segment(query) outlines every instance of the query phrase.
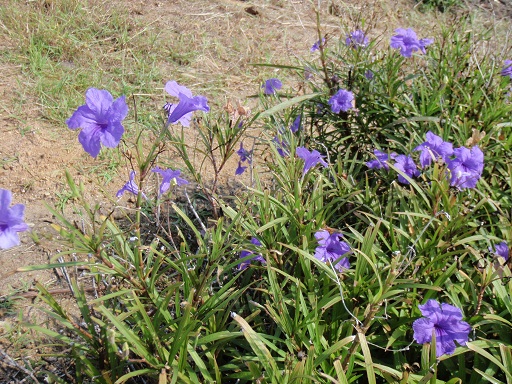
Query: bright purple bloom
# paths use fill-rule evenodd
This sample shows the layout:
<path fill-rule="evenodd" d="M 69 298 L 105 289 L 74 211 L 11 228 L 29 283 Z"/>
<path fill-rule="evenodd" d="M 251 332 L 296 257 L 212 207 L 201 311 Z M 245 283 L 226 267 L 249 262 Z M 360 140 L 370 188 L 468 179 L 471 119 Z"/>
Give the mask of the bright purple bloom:
<path fill-rule="evenodd" d="M 512 60 L 505 60 L 503 70 L 502 68 L 501 75 L 504 76 L 509 76 L 512 80 Z"/>
<path fill-rule="evenodd" d="M 319 260 L 326 263 L 335 263 L 334 268 L 340 272 L 351 267 L 347 257 L 340 259 L 340 257 L 350 252 L 350 246 L 345 242 L 339 239 L 343 236 L 339 233 L 330 234 L 327 230 L 320 230 L 315 233 L 315 237 L 317 240 L 319 245 L 315 250 L 314 256 Z"/>
<path fill-rule="evenodd" d="M 432 339 L 432 331 L 434 330 L 436 338 L 436 356 L 439 357 L 445 354 L 450 355 L 455 351 L 456 346 L 454 340 L 460 345 L 465 345 L 468 340 L 468 335 L 471 330 L 471 326 L 466 322 L 462 321 L 462 311 L 456 307 L 445 303 L 441 304 L 435 300 L 430 299 L 423 305 L 418 305 L 423 317 L 414 321 L 413 326 L 414 334 L 413 339 L 420 344 L 430 343 Z"/>
<path fill-rule="evenodd" d="M 325 38 L 323 38 L 314 43 L 310 50 L 312 52 L 314 52 L 320 49 L 320 45 L 324 46 L 323 45 L 325 42 L 326 41 Z"/>
<path fill-rule="evenodd" d="M 508 245 L 506 241 L 502 241 L 502 242 L 496 245 L 495 246 L 495 255 L 499 256 L 504 258 L 505 262 L 507 262 L 509 258 L 509 249 Z M 491 247 L 490 246 L 489 251 L 493 251 Z"/>
<path fill-rule="evenodd" d="M 10 209 L 10 205 L 12 200 L 12 194 L 10 190 L 0 189 L 0 249 L 7 249 L 19 245 L 20 241 L 17 233 L 29 230 L 28 225 L 23 220 L 25 206 L 22 204 L 13 205 Z"/>
<path fill-rule="evenodd" d="M 478 146 L 475 146 L 470 149 L 463 147 L 454 149 L 455 158 L 448 161 L 448 168 L 451 174 L 451 178 L 450 185 L 458 187 L 459 189 L 470 188 L 474 188 L 481 176 L 484 164 L 484 154 Z"/>
<path fill-rule="evenodd" d="M 443 141 L 442 138 L 434 134 L 429 130 L 426 135 L 426 141 L 422 144 L 416 147 L 413 151 L 421 151 L 420 158 L 420 163 L 422 167 L 426 167 L 430 165 L 432 161 L 436 161 L 441 158 L 448 163 L 449 157 L 453 155 L 453 146 L 451 143 Z"/>
<path fill-rule="evenodd" d="M 208 103 L 207 98 L 203 96 L 193 96 L 191 91 L 187 87 L 179 85 L 176 81 L 168 81 L 165 86 L 165 90 L 172 96 L 179 98 L 179 104 L 167 104 L 163 107 L 168 111 L 168 123 L 172 124 L 181 123 L 182 126 L 187 127 L 189 126 L 193 111 L 200 110 L 207 112 L 210 110 Z"/>
<path fill-rule="evenodd" d="M 128 107 L 125 101 L 125 96 L 121 96 L 114 101 L 112 95 L 107 91 L 94 88 L 89 88 L 86 92 L 86 104 L 79 107 L 66 122 L 70 129 L 82 128 L 78 138 L 85 151 L 95 158 L 99 153 L 102 145 L 113 148 L 118 145 L 124 132 L 124 128 L 121 123 L 128 113 Z"/>
<path fill-rule="evenodd" d="M 341 88 L 338 92 L 329 99 L 329 104 L 333 113 L 338 113 L 341 111 L 345 112 L 354 107 L 353 106 L 354 94 L 350 91 Z"/>
<path fill-rule="evenodd" d="M 395 158 L 396 163 L 394 165 L 397 169 L 401 171 L 411 178 L 416 177 L 420 175 L 420 171 L 418 169 L 411 156 L 401 155 L 397 155 Z M 399 173 L 398 178 L 398 182 L 405 184 L 410 184 L 408 180 Z"/>
<path fill-rule="evenodd" d="M 296 133 L 301 127 L 301 120 L 302 116 L 300 115 L 298 115 L 294 120 L 291 126 L 290 127 L 291 132 Z"/>
<path fill-rule="evenodd" d="M 396 49 L 400 49 L 400 54 L 405 57 L 411 57 L 412 53 L 419 50 L 424 54 L 426 53 L 425 47 L 433 43 L 433 39 L 422 39 L 418 40 L 415 32 L 410 28 L 405 29 L 399 28 L 395 30 L 396 35 L 392 36 L 391 39 L 390 46 Z"/>
<path fill-rule="evenodd" d="M 258 254 L 251 258 L 252 259 L 245 260 L 239 263 L 238 270 L 243 270 L 247 268 L 250 264 L 253 261 L 257 261 L 263 264 L 266 264 L 266 261 L 261 254 Z M 251 255 L 254 255 L 254 252 L 246 250 L 242 250 L 240 254 L 240 259 L 243 259 Z M 251 243 L 257 247 L 261 247 L 262 243 L 256 238 L 252 236 Z"/>
<path fill-rule="evenodd" d="M 362 30 L 356 30 L 346 35 L 346 37 L 345 44 L 350 47 L 355 48 L 364 47 L 368 46 L 369 42 L 364 33 Z"/>
<path fill-rule="evenodd" d="M 264 94 L 269 95 L 275 94 L 278 89 L 279 91 L 282 87 L 282 83 L 279 79 L 275 78 L 271 78 L 267 80 L 266 80 L 264 84 L 263 83 L 262 88 L 264 88 Z"/>
<path fill-rule="evenodd" d="M 376 149 L 374 150 L 374 154 L 377 158 L 366 163 L 367 167 L 371 169 L 380 169 L 384 168 L 385 170 L 389 171 L 389 166 L 388 161 L 390 158 L 393 159 L 398 155 L 394 152 L 389 155 L 386 153 Z"/>
<path fill-rule="evenodd" d="M 303 172 L 303 176 L 314 166 L 319 163 L 325 167 L 329 166 L 328 165 L 323 158 L 326 156 L 321 155 L 318 151 L 314 150 L 311 152 L 306 149 L 307 148 L 301 147 L 296 147 L 296 155 L 305 161 Z"/>
<path fill-rule="evenodd" d="M 139 189 L 137 185 L 134 180 L 136 172 L 132 170 L 130 173 L 129 181 L 116 193 L 116 197 L 118 198 L 122 197 L 125 191 L 131 193 L 136 196 L 138 195 L 139 191 Z M 143 198 L 147 199 L 146 194 L 142 193 Z"/>
<path fill-rule="evenodd" d="M 185 185 L 189 183 L 188 181 L 180 177 L 181 171 L 177 170 L 168 169 L 164 170 L 158 167 L 152 168 L 152 172 L 159 173 L 163 179 L 159 189 L 159 195 L 164 194 L 170 187 L 173 179 L 177 186 Z"/>

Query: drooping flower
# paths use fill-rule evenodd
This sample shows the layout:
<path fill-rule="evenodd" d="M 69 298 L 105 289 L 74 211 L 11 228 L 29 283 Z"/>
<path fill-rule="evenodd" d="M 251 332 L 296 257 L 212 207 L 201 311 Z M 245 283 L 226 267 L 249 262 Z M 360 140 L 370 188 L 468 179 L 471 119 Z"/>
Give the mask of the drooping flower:
<path fill-rule="evenodd" d="M 296 155 L 305 161 L 303 172 L 303 176 L 313 167 L 319 163 L 326 168 L 328 165 L 323 158 L 325 156 L 320 154 L 318 151 L 314 150 L 312 152 L 308 151 L 305 147 L 296 147 Z"/>
<path fill-rule="evenodd" d="M 315 250 L 314 256 L 319 260 L 326 263 L 336 263 L 333 267 L 340 272 L 351 267 L 348 258 L 349 257 L 340 258 L 344 255 L 350 252 L 350 246 L 345 242 L 340 240 L 342 236 L 340 233 L 334 233 L 330 234 L 327 230 L 320 230 L 315 233 L 315 237 L 319 244 Z"/>
<path fill-rule="evenodd" d="M 446 303 L 440 304 L 436 300 L 430 299 L 423 305 L 418 305 L 423 317 L 413 322 L 414 340 L 420 344 L 430 343 L 432 339 L 432 332 L 435 331 L 436 343 L 436 356 L 439 357 L 445 354 L 450 355 L 455 351 L 456 346 L 454 340 L 460 345 L 465 345 L 468 340 L 468 335 L 471 330 L 471 326 L 466 322 L 462 321 L 462 311 L 456 307 Z"/>
<path fill-rule="evenodd" d="M 272 140 L 273 143 L 275 143 L 276 149 L 278 153 L 281 157 L 287 157 L 289 154 L 289 146 L 288 142 L 284 139 L 280 140 L 277 135 Z"/>
<path fill-rule="evenodd" d="M 78 138 L 85 151 L 95 158 L 99 154 L 102 144 L 107 147 L 113 148 L 118 145 L 124 132 L 124 128 L 121 123 L 128 113 L 128 107 L 125 100 L 125 95 L 114 100 L 111 94 L 107 91 L 94 88 L 89 88 L 86 92 L 86 104 L 79 107 L 66 122 L 70 129 L 75 129 L 82 128 Z"/>
<path fill-rule="evenodd" d="M 415 148 L 414 151 L 421 151 L 420 158 L 420 163 L 422 167 L 426 167 L 430 165 L 432 161 L 436 161 L 440 158 L 446 162 L 450 159 L 448 158 L 453 155 L 453 146 L 451 143 L 443 141 L 443 139 L 430 131 L 428 131 L 426 135 L 426 141 L 420 145 Z"/>
<path fill-rule="evenodd" d="M 389 171 L 389 166 L 388 161 L 390 158 L 393 159 L 398 155 L 394 152 L 389 155 L 388 154 L 377 149 L 374 149 L 374 154 L 377 158 L 366 163 L 367 167 L 371 169 L 380 169 L 384 168 L 385 170 Z"/>
<path fill-rule="evenodd" d="M 470 149 L 465 147 L 461 147 L 454 149 L 455 158 L 448 161 L 448 168 L 451 174 L 451 178 L 450 185 L 458 187 L 459 189 L 470 188 L 474 188 L 481 176 L 484 164 L 484 154 L 478 146 L 475 146 Z"/>
<path fill-rule="evenodd" d="M 503 70 L 502 68 L 501 75 L 504 76 L 509 76 L 512 80 L 512 60 L 505 60 Z"/>
<path fill-rule="evenodd" d="M 250 165 L 252 162 L 252 151 L 247 151 L 243 146 L 243 142 L 240 142 L 240 149 L 236 152 L 240 158 L 237 169 L 235 171 L 235 175 L 241 175 L 247 168 L 247 166 L 242 166 L 242 163 L 247 161 Z"/>
<path fill-rule="evenodd" d="M 191 118 L 194 111 L 201 110 L 205 112 L 209 112 L 210 108 L 209 109 L 207 98 L 203 96 L 193 96 L 192 92 L 187 87 L 179 85 L 176 81 L 168 81 L 165 86 L 166 92 L 179 99 L 179 104 L 167 104 L 163 107 L 168 111 L 168 123 L 171 124 L 181 123 L 185 127 L 189 127 Z"/>
<path fill-rule="evenodd" d="M 264 90 L 264 94 L 269 95 L 275 94 L 278 89 L 279 91 L 282 87 L 282 83 L 279 79 L 275 78 L 271 78 L 267 80 L 266 80 L 262 87 Z"/>
<path fill-rule="evenodd" d="M 372 71 L 368 69 L 369 70 L 366 70 L 364 75 L 367 80 L 371 80 L 374 78 L 374 74 L 373 71 Z"/>
<path fill-rule="evenodd" d="M 22 204 L 17 204 L 10 207 L 12 199 L 12 195 L 11 191 L 4 189 L 0 189 L 0 249 L 7 249 L 19 245 L 20 243 L 18 232 L 28 231 L 29 227 L 23 220 L 25 206 Z"/>
<path fill-rule="evenodd" d="M 425 47 L 433 43 L 433 39 L 418 39 L 416 33 L 410 28 L 405 29 L 399 28 L 395 30 L 395 35 L 391 37 L 390 46 L 395 49 L 400 49 L 400 54 L 405 57 L 411 57 L 412 53 L 419 50 L 424 54 L 426 53 Z"/>
<path fill-rule="evenodd" d="M 253 257 L 249 259 L 241 261 L 238 267 L 238 270 L 243 270 L 247 268 L 251 263 L 253 261 L 257 261 L 263 264 L 266 264 L 266 261 L 261 254 L 258 254 Z M 254 252 L 246 250 L 244 250 L 240 252 L 240 259 L 242 259 L 246 258 L 251 255 L 254 255 Z M 262 243 L 256 238 L 252 236 L 251 243 L 257 247 L 261 247 Z"/>
<path fill-rule="evenodd" d="M 182 171 L 178 170 L 167 169 L 165 170 L 158 167 L 152 168 L 152 172 L 159 173 L 163 179 L 159 189 L 159 196 L 165 193 L 170 187 L 173 180 L 176 184 L 178 186 L 184 185 L 189 183 L 188 181 L 180 177 Z"/>
<path fill-rule="evenodd" d="M 341 88 L 338 92 L 329 99 L 329 104 L 333 113 L 338 113 L 341 111 L 345 112 L 354 107 L 353 106 L 354 94 L 350 91 Z"/>
<path fill-rule="evenodd" d="M 397 155 L 395 158 L 395 162 L 394 166 L 399 170 L 406 174 L 410 178 L 416 177 L 420 175 L 420 171 L 418 169 L 411 156 L 401 155 Z M 398 178 L 398 182 L 405 184 L 411 184 L 408 180 L 399 173 Z"/>
<path fill-rule="evenodd" d="M 362 30 L 356 30 L 346 35 L 346 37 L 345 44 L 350 47 L 354 48 L 367 47 L 369 42 L 367 38 Z"/>
<path fill-rule="evenodd" d="M 301 122 L 302 116 L 300 115 L 298 115 L 294 120 L 290 127 L 291 132 L 296 133 L 301 127 Z"/>
<path fill-rule="evenodd" d="M 130 173 L 129 180 L 116 194 L 116 197 L 119 198 L 126 192 L 132 193 L 133 195 L 137 196 L 139 192 L 139 189 L 137 185 L 134 180 L 136 173 L 133 169 Z M 146 195 L 142 192 L 142 197 L 146 199 L 147 199 Z"/>
<path fill-rule="evenodd" d="M 243 174 L 248 167 L 247 166 L 243 166 L 241 161 L 239 161 L 238 164 L 238 166 L 235 171 L 235 175 L 239 175 Z"/>
<path fill-rule="evenodd" d="M 326 40 L 324 39 L 326 38 L 323 38 L 314 43 L 310 50 L 312 52 L 314 52 L 320 49 L 320 46 L 324 44 Z"/>
<path fill-rule="evenodd" d="M 506 241 L 502 241 L 501 243 L 495 245 L 495 252 L 494 250 L 495 255 L 499 256 L 504 258 L 505 262 L 507 262 L 509 258 L 510 254 L 509 253 L 509 249 L 508 245 Z M 489 247 L 489 251 L 493 252 L 493 248 Z"/>

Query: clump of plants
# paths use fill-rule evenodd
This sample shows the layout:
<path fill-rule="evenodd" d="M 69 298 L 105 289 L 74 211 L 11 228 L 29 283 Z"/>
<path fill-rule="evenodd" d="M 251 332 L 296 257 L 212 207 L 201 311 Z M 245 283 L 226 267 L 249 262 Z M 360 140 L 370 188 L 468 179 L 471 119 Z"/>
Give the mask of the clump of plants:
<path fill-rule="evenodd" d="M 288 68 L 302 85 L 298 94 L 276 77 L 265 81 L 260 90 L 261 109 L 252 115 L 240 105 L 217 113 L 211 111 L 206 98 L 171 80 L 164 86 L 170 98 L 157 122 L 125 126 L 124 118 L 131 112 L 123 95 L 116 99 L 106 90 L 88 88 L 85 101 L 66 122 L 70 129 L 80 129 L 77 140 L 93 158 L 103 150 L 119 150 L 131 168 L 128 180 L 115 197 L 133 196 L 133 202 L 114 207 L 115 213 L 104 215 L 84 198 L 83 189 L 68 176 L 68 184 L 86 224 L 80 229 L 61 211 L 53 210 L 60 223 L 56 228 L 66 243 L 69 260 L 25 269 L 80 266 L 88 270 L 88 280 L 70 279 L 70 286 L 82 317 L 78 320 L 66 312 L 43 285 L 37 285 L 48 315 L 66 329 L 65 333 L 34 325 L 37 330 L 56 339 L 74 363 L 76 382 L 113 383 L 135 382 L 316 383 L 384 382 L 403 383 L 512 382 L 512 323 L 510 255 L 511 229 L 511 117 L 510 88 L 512 63 L 503 57 L 480 56 L 470 29 L 447 29 L 439 36 L 419 38 L 411 28 L 397 28 L 389 38 L 389 49 L 376 50 L 371 32 L 358 29 L 337 37 L 319 34 L 308 59 Z M 11 206 L 10 191 L 1 190 L 0 243 L 3 249 L 17 244 L 17 233 L 25 230 L 22 205 Z M 232 176 L 249 175 L 247 186 L 230 200 L 218 193 L 218 179 L 233 155 L 239 164 Z M 207 216 L 198 213 L 187 192 L 189 182 L 198 185 L 210 207 Z M 213 168 L 212 182 L 207 183 L 191 158 L 198 153 Z M 182 171 L 162 156 L 164 148 L 173 148 L 182 158 Z M 184 129 L 197 130 L 201 146 L 186 143 Z M 132 129 L 134 142 L 123 141 L 124 131 Z M 260 128 L 261 135 L 247 135 L 250 127 Z M 65 379 L 47 373 L 58 383 Z M 94 295 L 85 294 L 93 286 Z"/>

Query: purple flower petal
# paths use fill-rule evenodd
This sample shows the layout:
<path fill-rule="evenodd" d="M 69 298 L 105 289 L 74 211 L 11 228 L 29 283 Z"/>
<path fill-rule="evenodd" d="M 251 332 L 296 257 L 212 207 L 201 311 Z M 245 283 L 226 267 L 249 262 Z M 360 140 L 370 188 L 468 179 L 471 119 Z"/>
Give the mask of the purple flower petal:
<path fill-rule="evenodd" d="M 18 232 L 28 231 L 29 227 L 23 220 L 25 206 L 22 204 L 17 204 L 11 207 L 10 206 L 12 198 L 12 193 L 8 190 L 0 189 L 0 249 L 7 249 L 19 245 L 20 243 Z"/>
<path fill-rule="evenodd" d="M 512 80 L 512 60 L 505 60 L 503 70 L 502 68 L 501 75 L 505 77 L 507 76 L 511 78 Z"/>
<path fill-rule="evenodd" d="M 130 173 L 129 181 L 116 193 L 116 197 L 120 198 L 125 193 L 123 192 L 128 192 L 133 194 L 133 195 L 137 196 L 139 192 L 139 189 L 137 185 L 134 180 L 136 173 L 132 170 Z M 147 199 L 146 194 L 142 193 L 143 198 Z"/>
<path fill-rule="evenodd" d="M 391 37 L 390 46 L 396 49 L 400 49 L 400 54 L 405 57 L 411 57 L 413 52 L 418 51 L 418 50 L 424 53 L 426 53 L 425 47 L 433 43 L 433 39 L 422 39 L 418 40 L 416 33 L 410 28 L 405 29 L 401 28 L 395 29 L 395 35 Z"/>
<path fill-rule="evenodd" d="M 504 258 L 505 262 L 507 262 L 510 256 L 509 249 L 508 245 L 506 241 L 502 241 L 501 243 L 495 245 L 495 250 L 494 252 L 492 248 L 489 248 L 489 251 L 494 253 L 496 255 Z"/>
<path fill-rule="evenodd" d="M 323 167 L 328 167 L 328 165 L 323 158 L 326 156 L 321 155 L 318 151 L 314 150 L 311 152 L 306 149 L 307 148 L 301 147 L 296 147 L 296 155 L 305 161 L 303 172 L 304 176 L 311 168 L 320 163 Z"/>
<path fill-rule="evenodd" d="M 159 189 L 159 195 L 164 194 L 170 187 L 173 179 L 177 186 L 185 185 L 189 183 L 188 181 L 180 177 L 182 171 L 169 169 L 164 170 L 158 167 L 152 168 L 152 172 L 159 173 L 163 179 Z"/>
<path fill-rule="evenodd" d="M 176 81 L 168 81 L 165 86 L 165 90 L 172 96 L 179 98 L 179 102 L 177 105 L 173 104 L 166 104 L 165 108 L 168 112 L 168 123 L 173 124 L 180 123 L 185 127 L 189 127 L 192 114 L 194 111 L 201 110 L 208 113 L 210 109 L 206 97 L 198 95 L 199 96 L 193 96 L 191 91 L 187 87 L 179 85 Z"/>
<path fill-rule="evenodd" d="M 412 157 L 404 155 L 397 155 L 395 158 L 396 163 L 394 165 L 397 169 L 401 171 L 411 178 L 416 177 L 420 175 L 420 171 L 418 170 L 416 165 L 413 160 Z M 399 182 L 405 184 L 411 184 L 406 178 L 399 174 L 398 179 Z"/>
<path fill-rule="evenodd" d="M 481 176 L 484 164 L 484 154 L 478 146 L 475 146 L 470 149 L 465 147 L 461 147 L 454 149 L 455 158 L 448 161 L 448 169 L 450 170 L 451 176 L 450 185 L 455 186 L 460 189 L 469 188 L 474 188 Z"/>
<path fill-rule="evenodd" d="M 278 89 L 279 91 L 282 87 L 282 83 L 279 79 L 275 78 L 271 78 L 267 80 L 266 80 L 262 87 L 264 90 L 264 94 L 269 95 L 275 94 Z"/>
<path fill-rule="evenodd" d="M 335 263 L 334 268 L 340 272 L 351 267 L 347 257 L 341 258 L 344 255 L 350 252 L 350 246 L 345 242 L 340 240 L 342 236 L 340 233 L 335 233 L 331 234 L 326 230 L 320 230 L 315 233 L 315 237 L 319 244 L 315 250 L 314 257 L 323 262 L 328 263 Z"/>
<path fill-rule="evenodd" d="M 367 47 L 369 43 L 368 38 L 367 38 L 362 30 L 356 30 L 346 35 L 346 37 L 345 44 L 350 47 L 354 48 Z"/>
<path fill-rule="evenodd" d="M 420 158 L 420 163 L 422 167 L 426 167 L 430 165 L 432 161 L 436 161 L 439 159 L 443 159 L 446 163 L 453 154 L 453 146 L 451 143 L 443 141 L 442 138 L 434 134 L 429 130 L 426 135 L 426 141 L 420 145 L 415 148 L 414 151 L 421 151 Z"/>
<path fill-rule="evenodd" d="M 102 144 L 108 147 L 116 147 L 119 143 L 124 132 L 124 128 L 121 123 L 128 113 L 128 108 L 124 95 L 115 100 L 108 91 L 91 88 L 86 91 L 86 104 L 77 108 L 73 115 L 65 122 L 70 129 L 83 128 L 79 135 L 79 140 L 86 152 L 95 157 L 99 154 Z"/>
<path fill-rule="evenodd" d="M 353 106 L 354 94 L 350 91 L 341 88 L 338 92 L 329 99 L 329 104 L 333 113 L 338 113 L 341 111 L 345 112 L 354 107 Z"/>

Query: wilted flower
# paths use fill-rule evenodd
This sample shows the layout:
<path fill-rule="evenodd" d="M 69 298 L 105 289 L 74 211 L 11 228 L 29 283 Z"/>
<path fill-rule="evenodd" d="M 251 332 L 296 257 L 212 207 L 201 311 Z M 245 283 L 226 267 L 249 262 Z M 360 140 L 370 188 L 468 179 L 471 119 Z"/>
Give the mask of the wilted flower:
<path fill-rule="evenodd" d="M 95 158 L 99 153 L 102 145 L 113 148 L 118 145 L 124 132 L 124 128 L 121 123 L 128 113 L 128 107 L 125 101 L 125 96 L 121 96 L 114 101 L 112 95 L 107 91 L 94 88 L 89 88 L 86 92 L 86 104 L 79 107 L 66 122 L 70 129 L 82 128 L 78 138 L 84 149 L 88 153 Z"/>
<path fill-rule="evenodd" d="M 253 260 L 254 261 L 258 261 L 263 264 L 266 264 L 266 261 L 261 254 L 258 254 L 251 258 L 252 259 L 245 260 L 239 263 L 238 270 L 243 270 L 247 268 Z M 240 252 L 240 259 L 243 259 L 249 256 L 254 254 L 252 251 L 244 250 Z M 256 238 L 252 236 L 251 243 L 257 247 L 261 247 L 262 243 Z"/>
<path fill-rule="evenodd" d="M 327 230 L 320 230 L 315 233 L 315 237 L 317 240 L 319 245 L 315 250 L 314 256 L 319 260 L 326 263 L 332 263 L 337 262 L 334 265 L 335 269 L 340 272 L 351 267 L 347 257 L 343 257 L 340 261 L 340 257 L 350 252 L 350 246 L 345 242 L 339 239 L 343 236 L 339 233 L 330 234 Z"/>
<path fill-rule="evenodd" d="M 22 204 L 17 204 L 10 207 L 12 199 L 12 194 L 10 190 L 0 189 L 0 249 L 7 249 L 20 244 L 18 232 L 28 231 L 29 227 L 23 220 L 25 206 Z"/>
<path fill-rule="evenodd" d="M 238 164 L 238 166 L 235 171 L 235 175 L 239 175 L 243 174 L 248 167 L 247 166 L 243 166 L 241 161 L 239 161 Z"/>
<path fill-rule="evenodd" d="M 276 93 L 276 91 L 281 89 L 282 87 L 282 83 L 279 79 L 275 78 L 271 78 L 267 80 L 266 80 L 264 84 L 263 83 L 262 88 L 264 88 L 264 94 L 269 95 Z"/>
<path fill-rule="evenodd" d="M 451 175 L 450 185 L 458 187 L 459 189 L 470 188 L 474 188 L 481 176 L 484 164 L 484 154 L 478 146 L 475 146 L 470 149 L 463 147 L 454 149 L 455 158 L 448 161 L 448 165 Z"/>
<path fill-rule="evenodd" d="M 502 68 L 501 75 L 504 76 L 509 76 L 512 80 L 512 60 L 505 60 L 503 70 Z"/>
<path fill-rule="evenodd" d="M 356 30 L 346 35 L 346 37 L 345 44 L 350 47 L 356 48 L 361 47 L 367 47 L 369 42 L 362 30 Z"/>
<path fill-rule="evenodd" d="M 239 175 L 243 173 L 247 168 L 247 167 L 242 166 L 242 163 L 247 161 L 250 164 L 252 161 L 252 151 L 247 151 L 243 146 L 243 142 L 240 142 L 240 149 L 236 152 L 240 158 L 237 169 L 235 171 L 235 175 Z"/>
<path fill-rule="evenodd" d="M 168 123 L 173 124 L 180 122 L 185 128 L 189 126 L 193 111 L 200 110 L 207 112 L 210 110 L 208 103 L 207 98 L 203 96 L 193 96 L 192 92 L 187 87 L 179 85 L 176 81 L 168 81 L 165 86 L 165 90 L 172 96 L 179 98 L 179 104 L 166 104 L 165 108 L 168 112 Z"/>
<path fill-rule="evenodd" d="M 187 184 L 190 182 L 178 176 L 182 175 L 180 170 L 165 169 L 167 170 L 160 169 L 159 167 L 152 168 L 152 172 L 159 173 L 163 178 L 162 182 L 159 189 L 159 195 L 164 194 L 170 187 L 173 180 L 178 186 Z"/>
<path fill-rule="evenodd" d="M 350 91 L 341 88 L 338 92 L 329 99 L 329 104 L 333 113 L 338 113 L 341 111 L 345 112 L 354 107 L 353 106 L 354 94 Z"/>
<path fill-rule="evenodd" d="M 426 135 L 426 142 L 416 147 L 413 151 L 421 151 L 420 158 L 420 163 L 423 168 L 430 165 L 432 161 L 437 161 L 437 159 L 442 158 L 446 162 L 448 161 L 450 156 L 453 155 L 453 146 L 451 143 L 443 141 L 442 138 L 434 134 L 429 130 Z"/>
<path fill-rule="evenodd" d="M 395 158 L 396 163 L 394 165 L 397 169 L 401 171 L 411 178 L 416 177 L 420 175 L 420 171 L 418 169 L 411 156 L 401 155 L 397 155 Z M 404 184 L 410 184 L 408 180 L 400 174 L 398 176 L 398 181 Z"/>
<path fill-rule="evenodd" d="M 134 180 L 136 172 L 132 170 L 130 173 L 129 181 L 116 193 L 116 197 L 120 198 L 124 193 L 125 191 L 131 193 L 136 196 L 138 195 L 139 191 L 139 189 L 137 185 Z M 142 193 L 143 198 L 147 199 L 146 194 Z"/>
<path fill-rule="evenodd" d="M 411 57 L 412 53 L 419 50 L 424 54 L 426 53 L 425 47 L 433 43 L 433 39 L 422 39 L 418 40 L 415 32 L 410 28 L 405 29 L 399 28 L 395 30 L 396 35 L 392 36 L 391 39 L 390 46 L 396 49 L 400 49 L 400 54 L 405 57 Z"/>
<path fill-rule="evenodd" d="M 278 152 L 281 157 L 285 157 L 289 155 L 289 146 L 288 142 L 285 141 L 287 140 L 279 140 L 278 136 L 275 136 L 272 140 L 275 144 L 277 152 Z"/>
<path fill-rule="evenodd" d="M 374 154 L 377 158 L 366 163 L 367 167 L 371 169 L 380 169 L 384 168 L 385 170 L 389 170 L 388 160 L 391 159 L 389 158 L 393 159 L 398 155 L 394 152 L 389 155 L 386 153 L 376 149 L 374 150 Z"/>
<path fill-rule="evenodd" d="M 508 245 L 506 241 L 502 241 L 502 242 L 496 245 L 495 246 L 495 252 L 494 250 L 495 255 L 499 256 L 504 258 L 505 262 L 507 262 L 509 258 L 509 249 Z M 489 247 L 489 251 L 493 252 L 493 248 Z"/>
<path fill-rule="evenodd" d="M 326 156 L 321 155 L 318 151 L 314 150 L 311 152 L 306 149 L 307 148 L 301 147 L 296 147 L 296 155 L 305 161 L 303 172 L 303 176 L 314 166 L 319 163 L 325 167 L 329 166 L 328 165 L 323 158 Z"/>
<path fill-rule="evenodd" d="M 429 343 L 432 339 L 432 332 L 435 331 L 436 343 L 436 356 L 439 357 L 445 354 L 449 355 L 453 353 L 456 347 L 454 341 L 461 345 L 465 345 L 468 340 L 468 335 L 471 330 L 471 326 L 466 322 L 462 321 L 462 311 L 456 307 L 445 303 L 441 304 L 435 300 L 430 299 L 423 305 L 418 305 L 423 317 L 414 321 L 413 326 L 414 334 L 413 339 L 420 344 Z"/>
<path fill-rule="evenodd" d="M 298 115 L 294 120 L 291 126 L 290 127 L 291 132 L 296 133 L 301 127 L 301 120 L 302 116 L 300 115 Z"/>
<path fill-rule="evenodd" d="M 365 71 L 365 74 L 364 74 L 367 80 L 372 80 L 374 77 L 374 73 L 370 70 L 369 69 Z"/>
<path fill-rule="evenodd" d="M 310 50 L 312 52 L 314 52 L 320 49 L 320 45 L 323 45 L 325 42 L 326 41 L 325 38 L 323 38 L 314 43 Z"/>

